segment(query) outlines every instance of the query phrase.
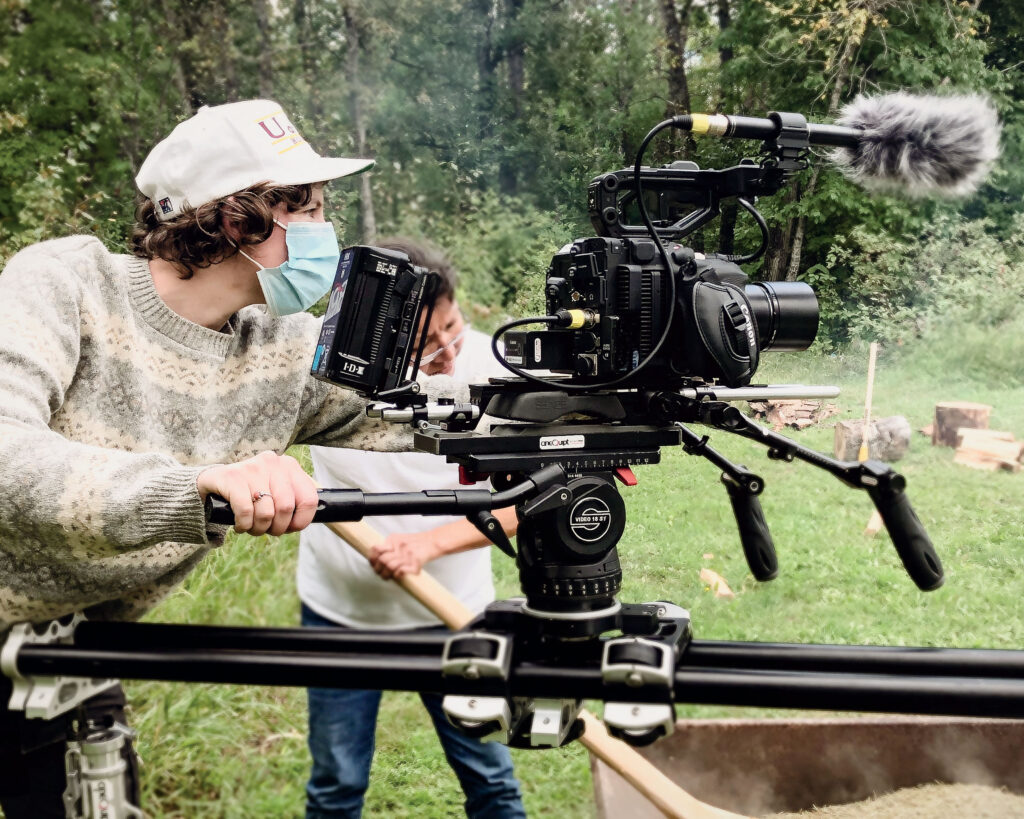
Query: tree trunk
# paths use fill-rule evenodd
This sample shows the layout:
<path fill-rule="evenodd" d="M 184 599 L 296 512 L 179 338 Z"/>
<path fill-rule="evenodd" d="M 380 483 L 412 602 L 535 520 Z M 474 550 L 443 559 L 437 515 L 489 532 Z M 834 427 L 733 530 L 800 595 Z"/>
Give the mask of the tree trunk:
<path fill-rule="evenodd" d="M 493 41 L 493 33 L 494 15 L 493 0 L 475 0 L 473 7 L 482 25 L 482 31 L 476 48 L 479 104 L 478 131 L 480 139 L 489 139 L 493 134 L 493 122 L 496 106 L 496 76 L 497 62 Z"/>
<path fill-rule="evenodd" d="M 717 19 L 720 32 L 726 31 L 731 25 L 731 12 L 729 0 L 717 0 L 716 11 Z M 732 47 L 724 47 L 720 46 L 718 50 L 720 59 L 720 66 L 727 63 L 734 57 Z"/>
<path fill-rule="evenodd" d="M 795 219 L 786 219 L 782 221 L 769 222 L 769 240 L 764 259 L 763 278 L 768 281 L 784 281 L 789 267 L 795 233 Z M 789 204 L 798 199 L 798 182 L 794 180 L 790 185 L 784 196 L 784 201 Z"/>
<path fill-rule="evenodd" d="M 785 277 L 785 281 L 794 281 L 798 279 L 802 253 L 802 249 L 805 235 L 806 221 L 805 215 L 801 214 L 798 218 L 795 226 L 791 253 Z M 821 167 L 817 165 L 812 170 L 811 178 L 807 188 L 807 196 L 812 195 L 815 190 Z M 801 192 L 798 185 L 798 202 Z"/>
<path fill-rule="evenodd" d="M 836 78 L 829 101 L 829 115 L 834 114 L 837 110 L 850 73 L 853 56 L 855 48 L 853 38 L 848 36 L 836 72 Z M 796 281 L 799 275 L 806 225 L 806 217 L 802 214 L 798 217 L 794 232 L 792 247 L 785 277 L 785 281 Z M 812 196 L 815 192 L 820 173 L 820 165 L 815 165 L 805 192 L 808 197 Z M 797 202 L 801 198 L 799 189 Z"/>
<path fill-rule="evenodd" d="M 718 252 L 723 254 L 732 255 L 735 251 L 735 228 L 739 207 L 735 202 L 730 200 L 722 205 L 719 225 Z"/>
<path fill-rule="evenodd" d="M 261 57 L 258 64 L 258 83 L 259 95 L 263 98 L 268 99 L 273 98 L 273 73 L 271 28 L 269 3 L 273 0 L 253 0 L 253 9 L 259 34 L 260 50 Z"/>
<path fill-rule="evenodd" d="M 506 0 L 507 15 L 505 25 L 512 33 L 505 53 L 507 64 L 508 88 L 510 106 L 509 123 L 514 129 L 520 118 L 525 87 L 525 43 L 518 29 L 523 0 Z M 499 169 L 499 180 L 503 191 L 512 194 L 516 193 L 518 186 L 518 176 L 515 159 L 503 153 Z"/>
<path fill-rule="evenodd" d="M 366 135 L 366 128 L 360 67 L 360 54 L 364 47 L 365 30 L 361 28 L 350 6 L 346 6 L 343 11 L 348 49 L 345 62 L 350 114 L 355 134 L 356 156 L 365 157 L 368 151 Z M 377 232 L 374 208 L 369 174 L 365 172 L 359 177 L 360 189 L 359 212 L 359 234 L 363 243 L 372 244 L 376 241 Z"/>
<path fill-rule="evenodd" d="M 190 79 L 192 75 L 190 58 L 186 54 L 186 50 L 180 47 L 181 43 L 190 37 L 178 12 L 177 3 L 172 0 L 158 0 L 160 13 L 165 23 L 163 30 L 168 46 L 167 50 L 173 65 L 173 81 L 181 99 L 182 107 L 188 115 L 193 115 L 201 103 L 197 103 L 196 96 L 190 84 Z M 187 18 L 191 15 L 186 13 L 183 17 Z"/>
<path fill-rule="evenodd" d="M 236 101 L 239 97 L 239 86 L 235 59 L 236 50 L 233 44 L 231 17 L 227 9 L 215 8 L 208 15 L 208 21 L 200 36 L 210 48 L 210 52 L 215 55 L 214 64 L 220 79 L 220 87 L 216 102 L 221 103 Z"/>
<path fill-rule="evenodd" d="M 686 71 L 686 52 L 690 21 L 689 17 L 693 0 L 682 0 L 681 4 L 677 5 L 677 0 L 660 0 L 660 7 L 665 28 L 666 41 L 668 96 L 665 112 L 666 118 L 691 112 L 691 102 Z M 691 134 L 686 134 L 682 156 L 693 155 L 696 151 L 696 144 Z M 672 130 L 672 142 L 676 141 L 675 130 Z"/>
<path fill-rule="evenodd" d="M 735 228 L 739 207 L 735 201 L 731 200 L 722 205 L 719 227 L 718 253 L 733 255 L 735 251 Z M 716 13 L 720 34 L 726 32 L 731 25 L 731 12 L 729 0 L 717 0 Z M 734 57 L 732 47 L 719 47 L 720 66 L 724 66 Z M 716 108 L 721 109 L 723 103 L 720 95 Z M 720 83 L 720 94 L 722 94 L 722 87 Z"/>
<path fill-rule="evenodd" d="M 320 90 L 321 86 L 318 57 L 323 49 L 315 35 L 308 7 L 307 0 L 295 0 L 293 11 L 293 18 L 296 28 L 300 56 L 307 87 L 306 97 L 307 101 L 307 113 L 313 123 L 315 131 L 321 132 L 323 124 L 323 105 Z"/>

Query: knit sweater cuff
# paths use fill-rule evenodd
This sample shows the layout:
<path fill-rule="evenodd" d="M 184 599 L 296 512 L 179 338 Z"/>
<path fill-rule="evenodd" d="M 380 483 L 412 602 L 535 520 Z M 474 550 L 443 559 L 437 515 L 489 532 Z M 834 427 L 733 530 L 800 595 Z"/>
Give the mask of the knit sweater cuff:
<path fill-rule="evenodd" d="M 207 466 L 182 466 L 169 469 L 153 479 L 148 487 L 149 497 L 143 510 L 144 520 L 139 521 L 146 531 L 148 542 L 170 541 L 184 543 L 208 544 L 208 538 L 204 506 L 197 487 L 197 477 Z"/>

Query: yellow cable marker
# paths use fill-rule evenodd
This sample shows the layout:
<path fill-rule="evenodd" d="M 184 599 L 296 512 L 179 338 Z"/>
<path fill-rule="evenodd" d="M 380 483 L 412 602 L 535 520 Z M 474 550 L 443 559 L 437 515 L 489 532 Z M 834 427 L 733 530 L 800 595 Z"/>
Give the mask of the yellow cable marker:
<path fill-rule="evenodd" d="M 574 309 L 568 311 L 571 317 L 571 322 L 569 325 L 569 329 L 578 329 L 584 326 L 586 321 L 586 317 L 583 310 Z"/>
<path fill-rule="evenodd" d="M 711 119 L 709 115 L 700 113 L 695 114 L 691 114 L 692 123 L 691 130 L 692 133 L 703 134 L 709 133 L 711 126 Z"/>

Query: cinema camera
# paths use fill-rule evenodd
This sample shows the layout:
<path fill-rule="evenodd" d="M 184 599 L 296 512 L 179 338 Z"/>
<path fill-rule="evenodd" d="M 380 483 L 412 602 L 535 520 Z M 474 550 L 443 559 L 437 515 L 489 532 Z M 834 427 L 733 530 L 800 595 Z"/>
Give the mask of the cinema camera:
<path fill-rule="evenodd" d="M 762 351 L 807 349 L 818 331 L 818 305 L 812 289 L 803 282 L 751 282 L 738 264 L 756 260 L 767 247 L 768 229 L 752 201 L 778 192 L 797 170 L 805 169 L 812 137 L 850 141 L 836 126 L 809 126 L 799 114 L 774 114 L 772 120 L 743 120 L 748 130 L 760 123 L 765 136 L 763 157 L 723 170 L 702 170 L 690 161 L 659 168 L 643 167 L 642 155 L 654 134 L 675 121 L 663 123 L 645 138 L 634 167 L 600 175 L 588 187 L 588 209 L 597 237 L 578 239 L 554 256 L 545 280 L 547 315 L 510 321 L 493 334 L 494 354 L 516 377 L 473 386 L 470 405 L 429 404 L 408 375 L 414 372 L 429 276 L 400 253 L 362 246 L 344 251 L 314 360 L 313 374 L 391 404 L 373 404 L 373 415 L 420 425 L 416 447 L 448 456 L 466 471 L 508 488 L 534 470 L 557 463 L 569 471 L 572 502 L 541 510 L 527 504 L 518 536 L 521 579 L 531 610 L 542 612 L 608 610 L 621 579 L 613 546 L 622 532 L 624 511 L 611 475 L 625 478 L 631 463 L 655 463 L 659 446 L 681 443 L 719 465 L 735 511 L 747 559 L 756 578 L 767 581 L 778 572 L 774 551 L 757 498 L 764 483 L 742 467 L 730 464 L 680 423 L 710 424 L 769 444 L 771 457 L 800 457 L 829 470 L 853 486 L 867 489 L 882 513 L 909 573 L 923 590 L 942 583 L 941 564 L 903 493 L 903 479 L 882 464 L 840 464 L 758 427 L 726 402 L 759 397 L 835 395 L 834 388 L 750 387 Z M 734 198 L 761 227 L 762 246 L 747 256 L 696 253 L 681 241 L 713 218 L 727 198 Z M 516 423 L 492 427 L 487 435 L 472 432 L 481 413 Z M 526 324 L 545 324 L 542 330 L 515 330 Z M 628 222 L 635 211 L 644 224 Z"/>
<path fill-rule="evenodd" d="M 544 664 L 554 652 L 569 662 L 599 665 L 609 685 L 670 685 L 671 672 L 691 637 L 687 614 L 671 605 L 622 606 L 616 599 L 623 579 L 616 547 L 625 527 L 625 506 L 615 483 L 635 484 L 631 465 L 658 463 L 660 446 L 679 445 L 719 466 L 734 511 L 745 556 L 755 578 L 768 581 L 779 573 L 775 550 L 758 498 L 765 484 L 757 474 L 727 460 L 683 424 L 699 423 L 765 443 L 770 458 L 805 460 L 868 492 L 880 512 L 907 571 L 922 590 L 936 589 L 943 581 L 941 563 L 906 497 L 903 478 L 882 462 L 839 462 L 752 423 L 731 401 L 773 397 L 829 397 L 835 388 L 750 386 L 762 351 L 807 349 L 819 326 L 817 300 L 808 284 L 750 281 L 738 264 L 756 260 L 767 248 L 768 228 L 752 202 L 779 191 L 806 163 L 814 128 L 798 115 L 779 114 L 767 122 L 762 158 L 722 170 L 702 170 L 690 161 L 655 169 L 641 165 L 643 152 L 662 124 L 643 143 L 634 168 L 604 174 L 591 181 L 588 193 L 589 217 L 599 236 L 576 240 L 554 256 L 545 280 L 547 315 L 510 321 L 493 335 L 496 358 L 517 377 L 472 386 L 469 404 L 429 403 L 413 380 L 430 276 L 400 253 L 368 247 L 349 248 L 343 256 L 314 360 L 313 374 L 378 400 L 367 410 L 373 416 L 417 425 L 416 446 L 459 464 L 466 482 L 489 478 L 496 492 L 483 499 L 468 492 L 410 494 L 404 512 L 460 511 L 517 563 L 525 601 L 498 603 L 481 620 L 486 633 L 512 633 L 518 661 Z M 762 246 L 747 256 L 697 253 L 682 241 L 717 215 L 722 201 L 733 197 L 761 227 Z M 538 744 L 524 701 L 503 716 L 483 720 L 461 699 L 448 699 L 449 716 L 469 730 L 494 730 L 512 744 Z M 671 729 L 671 708 L 605 711 L 613 731 L 638 743 Z M 321 492 L 322 520 L 348 520 L 354 508 L 371 515 L 376 501 L 355 490 Z M 508 674 L 499 658 L 507 647 L 476 638 L 460 643 L 462 666 L 496 663 L 495 673 Z M 540 744 L 560 744 L 570 738 L 579 704 L 554 701 L 543 708 L 559 729 Z M 516 553 L 490 510 L 515 503 L 519 518 Z M 475 429 L 482 414 L 498 420 L 485 433 Z M 615 629 L 628 636 L 604 642 L 595 639 Z M 541 330 L 516 330 L 527 324 L 546 324 Z M 504 700 L 491 711 L 504 714 Z M 635 212 L 643 224 L 629 223 Z"/>
<path fill-rule="evenodd" d="M 371 400 L 368 415 L 415 426 L 415 446 L 458 464 L 466 484 L 489 478 L 494 490 L 478 488 L 374 494 L 353 490 L 322 489 L 315 521 L 351 521 L 378 514 L 460 514 L 517 561 L 524 598 L 495 602 L 465 630 L 444 634 L 76 622 L 15 626 L 0 653 L 0 669 L 15 682 L 11 706 L 45 717 L 75 706 L 110 677 L 442 692 L 449 720 L 470 735 L 523 747 L 558 747 L 580 736 L 582 699 L 602 700 L 604 722 L 615 736 L 641 746 L 673 730 L 675 702 L 728 705 L 1024 718 L 1024 652 L 969 649 L 770 644 L 698 640 L 685 610 L 671 603 L 621 604 L 617 544 L 625 528 L 625 507 L 615 481 L 634 485 L 633 464 L 657 464 L 662 446 L 678 446 L 721 469 L 749 567 L 760 582 L 777 577 L 778 559 L 758 498 L 765 485 L 759 476 L 722 456 L 687 425 L 699 424 L 764 444 L 770 459 L 806 461 L 870 495 L 912 580 L 926 592 L 943 584 L 943 566 L 904 493 L 905 480 L 884 463 L 838 461 L 754 423 L 731 402 L 772 397 L 831 397 L 835 388 L 751 385 L 762 351 L 806 348 L 814 339 L 818 318 L 816 298 L 804 283 L 750 282 L 738 265 L 758 259 L 767 245 L 767 227 L 753 203 L 780 190 L 806 164 L 813 144 L 838 147 L 837 163 L 869 188 L 961 192 L 977 184 L 998 151 L 998 121 L 984 100 L 892 95 L 854 104 L 843 125 L 814 125 L 797 114 L 773 113 L 766 119 L 685 114 L 657 125 L 642 142 L 634 167 L 597 176 L 587 192 L 591 220 L 599 236 L 576 240 L 554 256 L 545 281 L 547 315 L 508 322 L 494 334 L 494 352 L 514 376 L 471 385 L 469 402 L 429 401 L 414 380 L 432 301 L 432 275 L 396 252 L 373 247 L 348 248 L 343 254 L 313 361 L 313 375 L 356 390 Z M 705 170 L 685 161 L 654 169 L 641 163 L 652 138 L 666 128 L 760 140 L 761 156 L 722 170 Z M 761 227 L 762 246 L 747 256 L 697 253 L 682 241 L 716 216 L 731 198 Z M 492 512 L 514 504 L 520 521 L 515 550 Z M 210 522 L 232 524 L 230 505 L 214 495 L 207 500 Z"/>

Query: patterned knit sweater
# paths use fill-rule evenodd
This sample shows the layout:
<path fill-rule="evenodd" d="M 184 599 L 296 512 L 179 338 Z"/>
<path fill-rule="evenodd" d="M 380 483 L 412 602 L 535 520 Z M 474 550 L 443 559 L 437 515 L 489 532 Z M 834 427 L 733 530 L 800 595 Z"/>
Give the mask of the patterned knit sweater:
<path fill-rule="evenodd" d="M 145 260 L 110 254 L 96 238 L 78 236 L 41 243 L 16 254 L 0 277 L 0 630 L 13 622 L 46 619 L 81 610 L 97 620 L 137 618 L 176 585 L 224 535 L 224 528 L 208 525 L 196 486 L 197 474 L 208 465 L 235 462 L 266 450 L 281 452 L 295 442 L 392 451 L 411 448 L 409 432 L 368 420 L 358 396 L 308 377 L 320 321 L 307 314 L 272 319 L 261 306 L 244 308 L 219 333 L 191 322 L 171 311 L 157 295 Z"/>

